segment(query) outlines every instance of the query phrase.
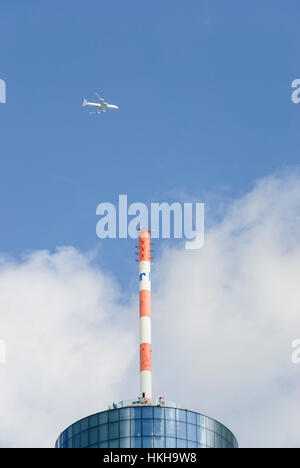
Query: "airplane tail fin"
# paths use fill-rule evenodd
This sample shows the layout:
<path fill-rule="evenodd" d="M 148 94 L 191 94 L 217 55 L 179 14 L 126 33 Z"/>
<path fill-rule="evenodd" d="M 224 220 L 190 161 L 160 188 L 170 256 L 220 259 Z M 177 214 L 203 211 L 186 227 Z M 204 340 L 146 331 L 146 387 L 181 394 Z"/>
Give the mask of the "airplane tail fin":
<path fill-rule="evenodd" d="M 84 98 L 83 100 L 82 107 L 84 107 L 88 105 L 88 103 L 87 99 Z"/>

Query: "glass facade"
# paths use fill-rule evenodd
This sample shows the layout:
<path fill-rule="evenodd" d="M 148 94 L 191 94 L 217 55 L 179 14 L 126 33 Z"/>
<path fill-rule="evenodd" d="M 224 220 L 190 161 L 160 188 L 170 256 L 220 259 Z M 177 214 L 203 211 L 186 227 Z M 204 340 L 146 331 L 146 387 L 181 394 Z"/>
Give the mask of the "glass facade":
<path fill-rule="evenodd" d="M 55 445 L 56 448 L 238 448 L 238 443 L 232 432 L 223 425 L 208 417 L 192 411 L 176 408 L 157 406 L 136 406 L 113 409 L 95 414 L 85 418 L 75 423 L 62 432 Z"/>

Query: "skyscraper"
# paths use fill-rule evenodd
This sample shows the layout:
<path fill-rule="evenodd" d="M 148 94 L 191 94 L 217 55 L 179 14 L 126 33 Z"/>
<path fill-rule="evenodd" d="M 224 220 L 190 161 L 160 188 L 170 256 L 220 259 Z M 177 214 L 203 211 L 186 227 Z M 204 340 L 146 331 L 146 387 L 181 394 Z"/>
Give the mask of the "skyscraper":
<path fill-rule="evenodd" d="M 61 433 L 55 444 L 55 448 L 238 448 L 237 440 L 230 430 L 220 423 L 213 419 L 196 412 L 185 409 L 160 397 L 156 400 L 152 400 L 151 334 L 151 242 L 149 230 L 140 231 L 138 248 L 139 264 L 140 327 L 140 397 L 136 400 L 124 401 L 111 405 L 108 410 L 94 414 L 74 423 Z"/>

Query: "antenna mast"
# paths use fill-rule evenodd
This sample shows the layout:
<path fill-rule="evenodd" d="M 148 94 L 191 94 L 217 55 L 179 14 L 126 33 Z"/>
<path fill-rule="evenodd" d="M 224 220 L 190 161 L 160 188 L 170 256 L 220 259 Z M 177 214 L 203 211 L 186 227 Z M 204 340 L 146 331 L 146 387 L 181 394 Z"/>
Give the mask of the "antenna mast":
<path fill-rule="evenodd" d="M 152 376 L 151 353 L 151 251 L 150 230 L 142 230 L 139 234 L 139 285 L 140 307 L 140 397 L 142 402 L 146 404 L 151 404 L 152 394 Z"/>

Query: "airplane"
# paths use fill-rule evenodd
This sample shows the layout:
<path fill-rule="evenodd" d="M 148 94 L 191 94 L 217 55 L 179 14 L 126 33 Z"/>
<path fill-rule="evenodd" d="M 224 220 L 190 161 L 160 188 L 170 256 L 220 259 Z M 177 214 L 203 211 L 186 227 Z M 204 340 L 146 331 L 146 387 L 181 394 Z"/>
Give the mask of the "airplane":
<path fill-rule="evenodd" d="M 106 112 L 107 109 L 119 109 L 119 107 L 115 105 L 105 102 L 103 98 L 97 93 L 95 93 L 99 100 L 99 103 L 89 102 L 84 98 L 83 100 L 82 107 L 91 106 L 91 107 L 95 107 L 97 109 L 93 112 L 90 112 L 90 114 L 99 114 L 103 112 Z"/>

